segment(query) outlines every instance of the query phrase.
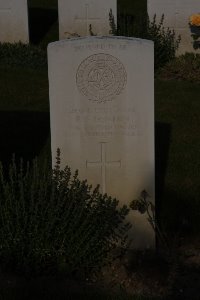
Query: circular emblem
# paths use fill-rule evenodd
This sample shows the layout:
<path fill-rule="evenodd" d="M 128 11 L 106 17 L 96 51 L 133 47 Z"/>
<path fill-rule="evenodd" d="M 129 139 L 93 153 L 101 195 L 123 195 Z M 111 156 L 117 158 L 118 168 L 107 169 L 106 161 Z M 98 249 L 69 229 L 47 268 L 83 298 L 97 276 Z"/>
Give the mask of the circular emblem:
<path fill-rule="evenodd" d="M 124 67 L 122 63 L 115 57 L 108 54 L 101 54 L 95 54 L 88 57 L 79 65 L 76 76 L 76 80 L 77 86 L 81 94 L 85 96 L 90 100 L 94 102 L 100 103 L 104 103 L 111 100 L 121 93 L 125 86 L 127 78 L 126 72 Z"/>

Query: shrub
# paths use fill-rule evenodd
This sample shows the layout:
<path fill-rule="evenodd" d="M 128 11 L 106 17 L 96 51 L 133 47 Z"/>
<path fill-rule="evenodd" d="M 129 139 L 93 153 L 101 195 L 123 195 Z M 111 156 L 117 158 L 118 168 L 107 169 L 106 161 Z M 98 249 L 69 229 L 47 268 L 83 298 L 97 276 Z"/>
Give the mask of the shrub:
<path fill-rule="evenodd" d="M 160 21 L 157 23 L 156 14 L 151 22 L 147 15 L 143 16 L 139 19 L 129 15 L 120 15 L 118 18 L 118 24 L 116 29 L 115 21 L 111 11 L 110 10 L 109 19 L 111 29 L 111 33 L 115 35 L 122 36 L 126 36 L 139 38 L 152 40 L 154 43 L 155 71 L 156 70 L 163 66 L 168 62 L 175 58 L 175 55 L 180 43 L 180 36 L 176 37 L 175 33 L 174 31 L 164 27 L 164 15 L 162 16 Z"/>
<path fill-rule="evenodd" d="M 106 195 L 101 195 L 97 186 L 93 191 L 86 181 L 79 181 L 77 172 L 71 177 L 70 167 L 60 170 L 60 156 L 58 152 L 56 167 L 52 170 L 46 166 L 41 169 L 38 165 L 37 160 L 33 161 L 32 169 L 28 163 L 24 168 L 22 160 L 19 166 L 17 166 L 14 159 L 10 166 L 8 178 L 4 175 L 2 165 L 0 165 L 0 263 L 4 268 L 22 272 L 28 274 L 40 274 L 61 271 L 69 275 L 76 274 L 86 274 L 97 270 L 111 258 L 111 250 L 121 243 L 124 245 L 129 224 L 125 222 L 125 218 L 128 213 L 128 208 L 125 206 L 118 208 L 118 201 Z"/>
<path fill-rule="evenodd" d="M 156 20 L 156 14 L 151 22 L 148 18 L 147 27 L 146 38 L 151 40 L 154 41 L 154 49 L 155 65 L 155 69 L 158 69 L 163 66 L 168 62 L 175 58 L 175 56 L 177 49 L 178 49 L 181 38 L 179 35 L 177 39 L 174 30 L 170 30 L 169 28 L 165 28 L 163 25 L 164 21 L 164 14 L 161 18 L 160 22 L 158 24 Z M 145 33 L 144 36 L 145 38 Z"/>
<path fill-rule="evenodd" d="M 159 78 L 165 79 L 186 80 L 193 82 L 200 82 L 200 54 L 188 53 L 185 54 L 178 57 L 166 64 L 166 66 L 161 69 L 159 74 Z"/>
<path fill-rule="evenodd" d="M 17 66 L 28 66 L 32 68 L 46 67 L 47 65 L 47 58 L 46 51 L 43 50 L 39 47 L 38 47 L 31 45 L 23 44 L 19 42 L 19 43 L 12 44 L 8 43 L 0 43 L 0 65 Z"/>

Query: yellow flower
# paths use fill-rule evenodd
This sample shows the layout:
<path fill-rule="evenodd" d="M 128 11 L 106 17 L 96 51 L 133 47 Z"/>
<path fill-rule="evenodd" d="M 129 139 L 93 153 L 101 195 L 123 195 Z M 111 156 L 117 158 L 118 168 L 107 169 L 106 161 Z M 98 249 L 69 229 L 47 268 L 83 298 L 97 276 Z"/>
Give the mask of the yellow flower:
<path fill-rule="evenodd" d="M 189 20 L 190 24 L 190 25 L 195 26 L 200 26 L 200 14 L 195 14 L 191 15 Z"/>

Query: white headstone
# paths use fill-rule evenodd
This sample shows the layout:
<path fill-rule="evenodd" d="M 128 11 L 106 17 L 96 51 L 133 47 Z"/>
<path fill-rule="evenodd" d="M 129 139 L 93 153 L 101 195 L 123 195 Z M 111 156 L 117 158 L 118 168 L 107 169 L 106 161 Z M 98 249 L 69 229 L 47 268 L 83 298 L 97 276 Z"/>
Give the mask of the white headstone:
<path fill-rule="evenodd" d="M 158 23 L 161 18 L 162 14 L 164 14 L 164 26 L 175 30 L 177 36 L 181 34 L 181 42 L 179 47 L 178 54 L 182 54 L 186 52 L 199 52 L 199 50 L 195 50 L 193 46 L 194 41 L 191 35 L 192 35 L 189 24 L 189 19 L 191 15 L 200 13 L 200 0 L 148 0 L 148 13 L 151 21 L 156 13 L 156 19 Z"/>
<path fill-rule="evenodd" d="M 59 22 L 59 38 L 63 39 L 75 36 L 87 36 L 91 35 L 90 30 L 90 26 L 91 24 L 91 29 L 94 35 L 109 35 L 110 28 L 109 21 L 109 13 L 111 8 L 115 20 L 116 22 L 116 0 L 81 0 L 72 0 L 74 1 L 66 0 L 58 0 Z"/>
<path fill-rule="evenodd" d="M 62 166 L 69 165 L 74 172 L 78 168 L 80 179 L 86 179 L 95 187 L 100 183 L 102 192 L 117 198 L 121 204 L 129 204 L 131 200 L 136 199 L 144 188 L 151 196 L 154 203 L 154 78 L 153 45 L 152 41 L 131 38 L 113 37 L 89 37 L 65 40 L 49 44 L 48 51 L 49 82 L 51 126 L 51 135 L 52 157 L 55 157 L 57 148 L 61 148 Z M 133 225 L 133 248 L 149 248 L 154 247 L 154 234 L 147 220 L 146 216 L 132 211 L 129 216 Z"/>
<path fill-rule="evenodd" d="M 28 43 L 29 41 L 28 15 L 28 13 L 27 0 L 0 0 L 0 42 L 7 42 L 12 43 L 21 41 L 23 43 Z"/>

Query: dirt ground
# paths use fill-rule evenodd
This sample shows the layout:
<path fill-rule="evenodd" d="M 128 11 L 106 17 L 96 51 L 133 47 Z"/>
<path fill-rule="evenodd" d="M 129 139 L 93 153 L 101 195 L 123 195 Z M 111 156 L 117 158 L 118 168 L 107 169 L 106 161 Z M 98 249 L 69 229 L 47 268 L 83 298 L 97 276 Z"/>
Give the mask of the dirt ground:
<path fill-rule="evenodd" d="M 126 290 L 127 294 L 132 295 L 134 294 L 152 298 L 169 299 L 194 300 L 200 300 L 200 238 L 193 237 L 189 238 L 180 238 L 171 249 L 158 251 L 154 253 L 152 252 L 140 252 L 133 254 L 132 259 L 122 259 L 122 261 L 118 261 L 113 264 L 112 268 L 106 270 L 104 275 L 107 282 L 110 282 L 108 286 L 118 287 L 120 286 Z"/>
<path fill-rule="evenodd" d="M 191 238 L 182 238 L 175 242 L 175 246 L 171 246 L 170 251 L 161 249 L 155 252 L 150 251 L 144 252 L 133 252 L 129 255 L 117 260 L 101 272 L 99 276 L 85 281 L 76 281 L 68 279 L 53 278 L 37 278 L 28 280 L 7 274 L 0 274 L 0 300 L 4 299 L 8 300 L 13 299 L 68 299 L 106 299 L 106 295 L 113 295 L 112 299 L 119 299 L 115 295 L 123 295 L 120 299 L 126 299 L 125 294 L 129 300 L 132 295 L 138 295 L 143 297 L 142 300 L 150 299 L 185 300 L 200 300 L 200 238 L 189 237 Z M 102 295 L 100 298 L 95 295 Z"/>

